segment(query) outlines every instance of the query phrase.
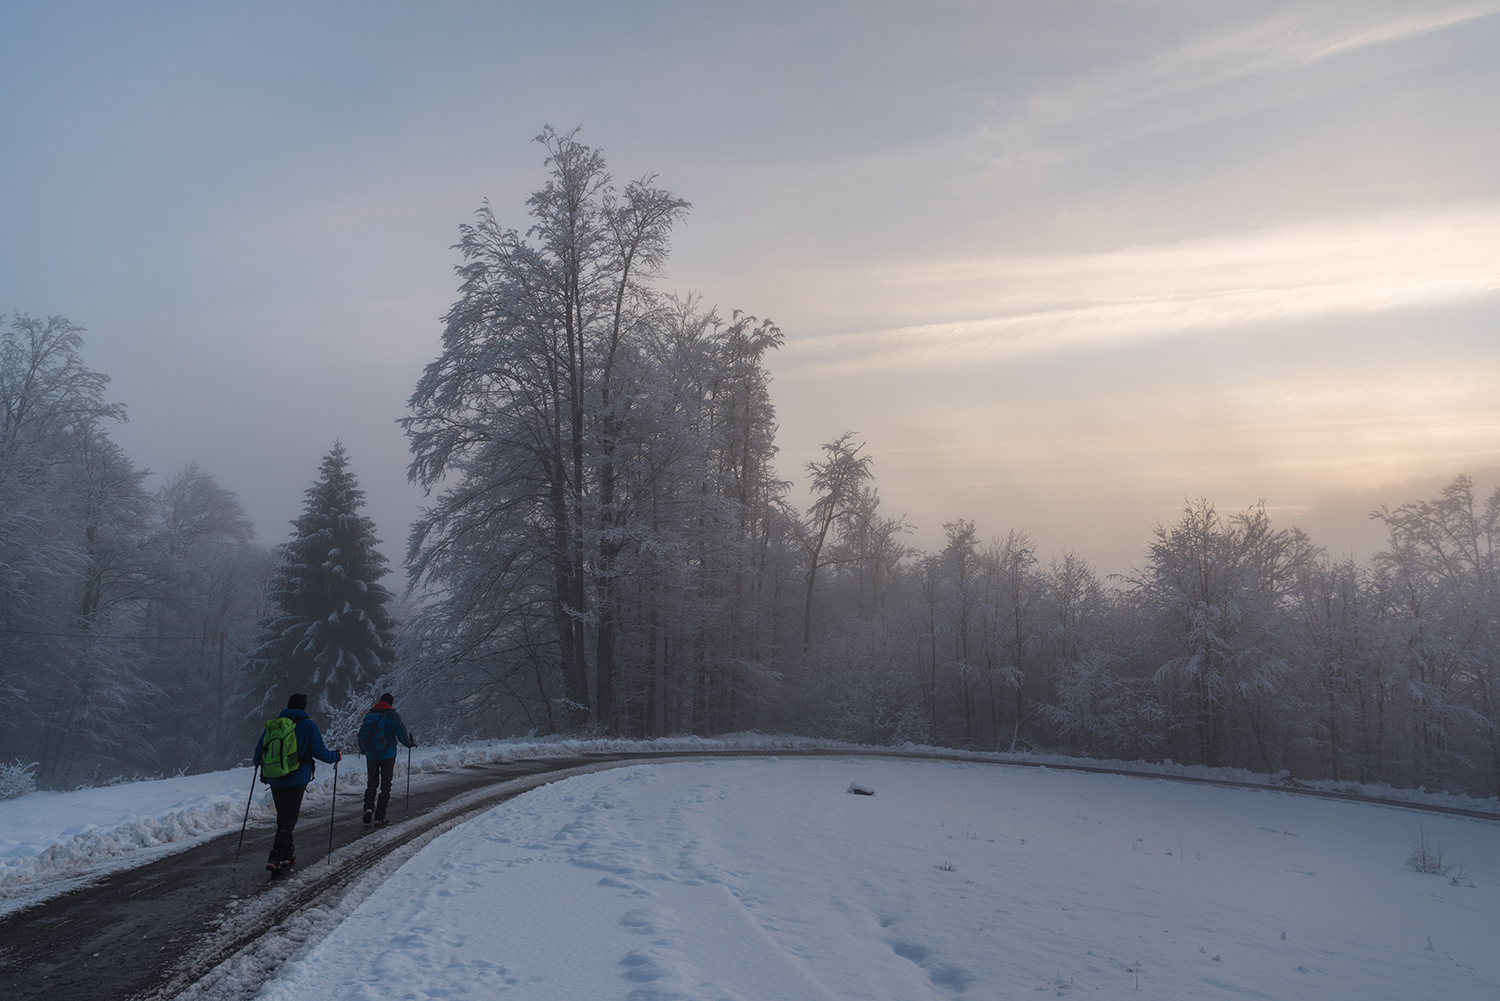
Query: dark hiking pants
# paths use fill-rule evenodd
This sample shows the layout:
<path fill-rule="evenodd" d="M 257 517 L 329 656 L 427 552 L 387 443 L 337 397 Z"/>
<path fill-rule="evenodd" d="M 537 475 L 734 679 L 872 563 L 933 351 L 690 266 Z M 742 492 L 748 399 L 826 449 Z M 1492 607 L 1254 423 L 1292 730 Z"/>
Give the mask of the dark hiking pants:
<path fill-rule="evenodd" d="M 365 812 L 374 811 L 374 820 L 379 821 L 385 819 L 392 788 L 395 758 L 376 759 L 367 757 L 367 785 L 364 801 Z"/>
<path fill-rule="evenodd" d="M 304 784 L 300 785 L 279 786 L 275 785 L 270 786 L 277 815 L 277 830 L 268 861 L 273 862 L 280 862 L 292 859 L 296 856 L 293 840 L 293 830 L 297 822 L 306 788 Z"/>

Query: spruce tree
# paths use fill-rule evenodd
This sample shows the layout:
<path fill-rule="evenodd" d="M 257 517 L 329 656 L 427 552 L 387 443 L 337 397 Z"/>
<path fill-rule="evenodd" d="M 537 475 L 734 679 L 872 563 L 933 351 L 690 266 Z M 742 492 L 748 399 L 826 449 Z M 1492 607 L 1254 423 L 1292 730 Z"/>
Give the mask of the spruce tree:
<path fill-rule="evenodd" d="M 337 442 L 321 464 L 319 479 L 306 492 L 305 513 L 294 522 L 295 538 L 281 547 L 281 559 L 267 588 L 267 602 L 278 610 L 262 620 L 260 641 L 247 660 L 264 681 L 263 700 L 272 704 L 291 690 L 307 692 L 311 702 L 327 708 L 341 706 L 350 695 L 371 684 L 395 659 L 392 645 L 394 621 L 385 608 L 393 595 L 377 581 L 388 573 L 386 558 L 378 552 L 373 521 L 358 513 L 364 496 L 350 470 L 342 443 Z"/>

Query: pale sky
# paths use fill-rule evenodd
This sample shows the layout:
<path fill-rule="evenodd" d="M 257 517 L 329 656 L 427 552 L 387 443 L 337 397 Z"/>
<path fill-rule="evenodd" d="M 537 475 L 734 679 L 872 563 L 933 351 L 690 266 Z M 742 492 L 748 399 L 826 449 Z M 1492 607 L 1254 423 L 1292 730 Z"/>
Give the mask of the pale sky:
<path fill-rule="evenodd" d="M 1427 494 L 1458 471 L 1492 476 L 1500 450 L 1500 0 L 1272 3 L 1057 0 L 930 3 L 66 3 L 0 4 L 0 310 L 64 315 L 89 330 L 85 354 L 132 416 L 116 436 L 136 462 L 166 475 L 193 459 L 241 496 L 264 543 L 284 542 L 322 455 L 341 437 L 394 562 L 422 496 L 405 482 L 406 444 L 396 425 L 423 366 L 437 354 L 441 315 L 455 297 L 456 230 L 487 197 L 503 222 L 524 226 L 523 199 L 544 177 L 534 136 L 548 123 L 602 149 L 621 181 L 647 173 L 692 204 L 663 287 L 777 321 L 787 346 L 771 360 L 785 478 L 847 428 L 867 444 L 887 510 L 908 515 L 918 545 L 940 546 L 943 521 L 972 518 L 986 537 L 1026 528 L 1046 558 L 1072 546 L 1109 573 L 1138 561 L 1154 523 L 1201 495 L 1232 511 L 1264 498 L 1280 524 L 1300 523 L 1334 550 L 1374 546 L 1362 510 Z"/>

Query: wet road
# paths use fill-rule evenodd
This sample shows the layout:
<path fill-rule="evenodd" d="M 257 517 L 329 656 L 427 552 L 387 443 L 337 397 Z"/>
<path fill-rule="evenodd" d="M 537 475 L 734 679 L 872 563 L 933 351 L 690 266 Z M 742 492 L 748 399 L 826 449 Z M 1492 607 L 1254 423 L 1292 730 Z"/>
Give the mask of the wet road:
<path fill-rule="evenodd" d="M 153 992 L 203 939 L 217 929 L 231 903 L 262 891 L 272 884 L 263 867 L 274 829 L 266 825 L 250 827 L 237 870 L 231 871 L 239 830 L 223 834 L 195 847 L 120 873 L 0 920 L 0 998 L 57 1001 L 99 1001 L 129 998 Z M 404 787 L 394 789 L 390 814 L 397 822 L 384 829 L 366 828 L 361 822 L 361 797 L 340 794 L 334 826 L 334 849 L 368 837 L 403 843 L 403 827 L 418 825 L 423 815 L 459 794 L 510 780 L 570 768 L 615 756 L 532 759 L 474 767 L 423 778 L 422 789 L 412 789 L 410 819 L 405 821 Z M 303 873 L 315 873 L 328 852 L 329 813 L 324 809 L 305 810 L 298 824 L 298 858 Z"/>

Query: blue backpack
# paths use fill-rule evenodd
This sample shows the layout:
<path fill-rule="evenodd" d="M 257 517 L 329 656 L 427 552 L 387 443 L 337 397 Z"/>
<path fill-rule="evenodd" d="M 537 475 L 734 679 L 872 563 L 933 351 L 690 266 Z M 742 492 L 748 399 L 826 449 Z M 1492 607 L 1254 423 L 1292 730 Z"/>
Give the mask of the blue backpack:
<path fill-rule="evenodd" d="M 394 730 L 394 725 L 387 711 L 373 712 L 367 713 L 358 733 L 358 745 L 362 754 L 369 755 L 380 753 L 394 748 L 397 742 Z"/>

